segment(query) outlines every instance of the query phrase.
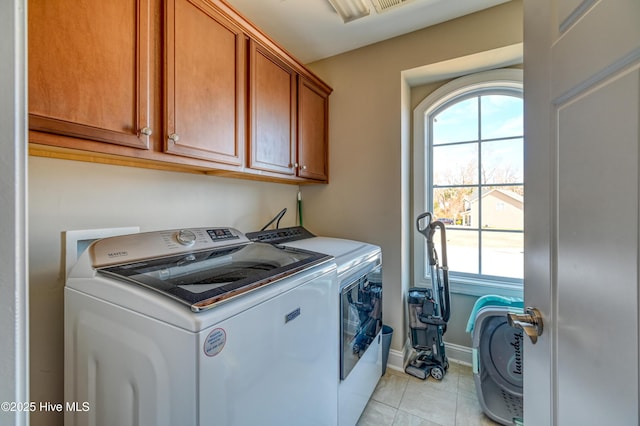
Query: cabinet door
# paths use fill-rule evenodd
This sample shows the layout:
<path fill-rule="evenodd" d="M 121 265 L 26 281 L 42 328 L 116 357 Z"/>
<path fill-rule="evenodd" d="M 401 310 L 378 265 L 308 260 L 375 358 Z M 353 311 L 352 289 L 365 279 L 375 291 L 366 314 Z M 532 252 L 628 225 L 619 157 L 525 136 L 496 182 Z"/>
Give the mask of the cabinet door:
<path fill-rule="evenodd" d="M 149 148 L 148 134 L 151 130 L 149 91 L 151 63 L 150 59 L 151 27 L 151 16 L 149 0 L 113 0 L 96 2 L 91 0 L 30 0 L 28 25 L 29 39 L 29 128 L 34 130 L 141 148 Z M 78 140 L 78 147 L 82 148 L 82 141 Z"/>
<path fill-rule="evenodd" d="M 328 177 L 328 94 L 319 87 L 303 77 L 299 77 L 298 91 L 298 158 L 299 168 L 298 173 L 300 177 L 322 181 L 327 181 Z"/>
<path fill-rule="evenodd" d="M 245 51 L 245 37 L 241 29 L 223 17 L 205 0 L 167 0 L 166 5 L 166 127 L 165 151 L 169 153 L 209 160 L 233 166 L 241 166 L 243 162 L 246 120 L 245 107 Z"/>
<path fill-rule="evenodd" d="M 294 164 L 296 153 L 296 94 L 297 90 L 296 73 L 280 59 L 252 40 L 250 44 L 250 82 L 249 86 L 250 96 L 250 168 L 275 172 L 291 175 L 295 174 Z"/>

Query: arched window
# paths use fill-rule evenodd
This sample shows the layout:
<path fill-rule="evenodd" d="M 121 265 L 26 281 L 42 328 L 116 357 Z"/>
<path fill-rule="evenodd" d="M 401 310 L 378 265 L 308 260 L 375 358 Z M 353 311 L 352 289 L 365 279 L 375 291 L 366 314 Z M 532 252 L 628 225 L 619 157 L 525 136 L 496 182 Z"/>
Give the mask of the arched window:
<path fill-rule="evenodd" d="M 522 70 L 502 69 L 466 76 L 447 83 L 423 100 L 414 111 L 414 214 L 429 211 L 446 225 L 448 261 L 449 271 L 454 291 L 477 295 L 490 292 L 508 294 L 521 293 L 523 274 L 523 242 L 524 237 L 523 214 L 524 202 L 523 159 L 523 111 Z M 425 262 L 424 242 L 417 234 L 414 246 L 415 280 L 426 284 L 430 280 Z M 440 240 L 436 235 L 436 249 Z"/>

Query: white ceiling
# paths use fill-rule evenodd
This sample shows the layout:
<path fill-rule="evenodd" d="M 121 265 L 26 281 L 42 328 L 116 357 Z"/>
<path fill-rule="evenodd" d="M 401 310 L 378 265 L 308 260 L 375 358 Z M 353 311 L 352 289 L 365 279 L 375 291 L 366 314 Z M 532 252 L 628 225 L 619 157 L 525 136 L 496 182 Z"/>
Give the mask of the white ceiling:
<path fill-rule="evenodd" d="M 370 6 L 370 15 L 345 24 L 327 0 L 227 0 L 227 2 L 303 63 L 308 63 L 430 26 L 504 3 L 510 0 L 410 0 L 398 7 L 379 14 Z"/>

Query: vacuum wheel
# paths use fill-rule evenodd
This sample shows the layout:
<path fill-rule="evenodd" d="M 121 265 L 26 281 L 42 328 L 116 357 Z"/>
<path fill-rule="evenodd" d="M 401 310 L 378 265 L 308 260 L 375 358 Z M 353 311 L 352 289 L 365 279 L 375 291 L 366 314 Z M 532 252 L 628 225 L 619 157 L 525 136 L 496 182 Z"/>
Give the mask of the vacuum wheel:
<path fill-rule="evenodd" d="M 444 376 L 444 370 L 438 366 L 436 366 L 431 369 L 430 373 L 433 378 L 437 380 L 442 380 Z"/>

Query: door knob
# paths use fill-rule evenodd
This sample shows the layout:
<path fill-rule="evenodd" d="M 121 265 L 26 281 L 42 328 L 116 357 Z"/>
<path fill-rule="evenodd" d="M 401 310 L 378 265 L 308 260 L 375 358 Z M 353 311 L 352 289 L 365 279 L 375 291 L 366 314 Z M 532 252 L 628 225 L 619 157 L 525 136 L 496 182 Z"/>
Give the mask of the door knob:
<path fill-rule="evenodd" d="M 535 308 L 527 307 L 524 314 L 509 313 L 507 318 L 510 326 L 516 328 L 521 328 L 531 340 L 532 344 L 536 344 L 538 336 L 542 335 L 543 331 L 543 321 L 539 310 Z"/>

